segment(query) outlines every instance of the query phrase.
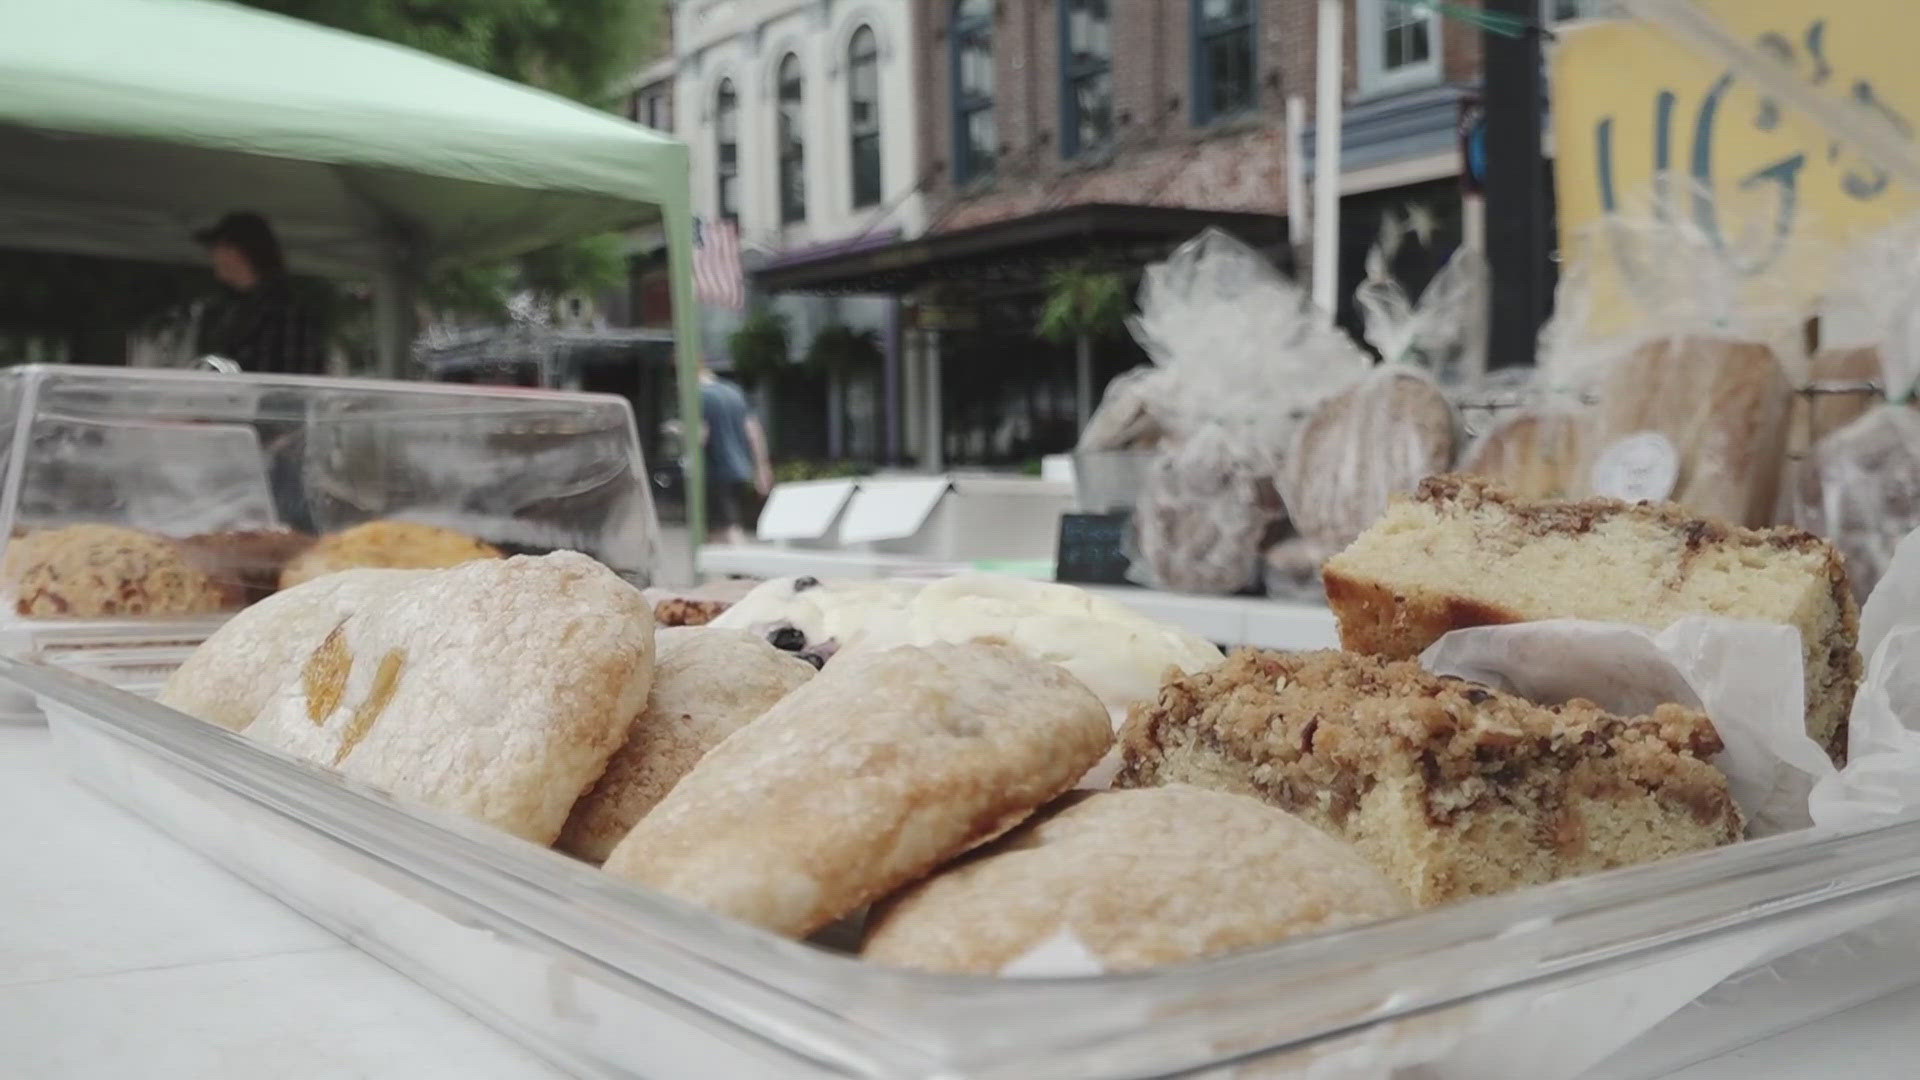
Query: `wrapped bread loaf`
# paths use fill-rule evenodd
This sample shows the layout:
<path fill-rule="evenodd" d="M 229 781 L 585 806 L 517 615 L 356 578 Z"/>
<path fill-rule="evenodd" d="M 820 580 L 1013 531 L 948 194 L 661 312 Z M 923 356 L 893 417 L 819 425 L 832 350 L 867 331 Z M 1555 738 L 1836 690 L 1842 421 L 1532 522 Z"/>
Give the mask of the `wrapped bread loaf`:
<path fill-rule="evenodd" d="M 1920 526 L 1920 413 L 1904 405 L 1882 404 L 1817 442 L 1799 474 L 1790 511 L 1792 523 L 1830 539 L 1843 555 L 1855 598 L 1863 603 L 1885 571 L 1900 540 Z"/>
<path fill-rule="evenodd" d="M 1593 441 L 1596 456 L 1620 439 L 1651 431 L 1666 436 L 1679 455 L 1679 473 L 1670 500 L 1698 514 L 1750 526 L 1763 526 L 1772 522 L 1784 460 L 1792 388 L 1773 350 L 1760 343 L 1695 336 L 1651 341 L 1616 361 L 1600 384 L 1600 398 Z"/>
<path fill-rule="evenodd" d="M 1574 411 L 1538 407 L 1521 410 L 1488 429 L 1465 453 L 1456 472 L 1489 479 L 1517 495 L 1530 498 L 1563 497 L 1585 488 L 1582 475 L 1587 463 L 1592 418 Z"/>
<path fill-rule="evenodd" d="M 1224 428 L 1208 428 L 1177 444 L 1164 446 L 1153 462 L 1134 515 L 1134 536 L 1139 555 L 1134 564 L 1147 585 L 1172 591 L 1207 594 L 1234 594 L 1257 581 L 1261 551 L 1285 512 L 1271 482 L 1275 467 L 1270 457 L 1253 452 Z"/>
<path fill-rule="evenodd" d="M 1455 448 L 1455 418 L 1452 406 L 1433 382 L 1412 368 L 1394 366 L 1378 369 L 1370 378 L 1322 403 L 1296 433 L 1280 474 L 1280 488 L 1289 518 L 1300 535 L 1336 549 L 1350 542 L 1383 514 L 1392 495 L 1408 491 L 1427 476 L 1448 471 Z"/>

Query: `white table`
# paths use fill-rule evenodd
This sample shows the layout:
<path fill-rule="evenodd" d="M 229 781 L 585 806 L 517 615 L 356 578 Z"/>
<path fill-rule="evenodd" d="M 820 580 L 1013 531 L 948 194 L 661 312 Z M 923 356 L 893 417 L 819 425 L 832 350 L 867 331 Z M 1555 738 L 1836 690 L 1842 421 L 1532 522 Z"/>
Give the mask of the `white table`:
<path fill-rule="evenodd" d="M 16 1080 L 558 1080 L 560 1074 L 463 1013 L 118 809 L 63 779 L 43 728 L 0 727 L 0 901 L 0 1075 Z M 1915 987 L 1673 1074 L 1667 1080 L 1800 1080 L 1824 1074 L 1858 1080 L 1910 1080 L 1920 1059 L 1920 989 Z"/>

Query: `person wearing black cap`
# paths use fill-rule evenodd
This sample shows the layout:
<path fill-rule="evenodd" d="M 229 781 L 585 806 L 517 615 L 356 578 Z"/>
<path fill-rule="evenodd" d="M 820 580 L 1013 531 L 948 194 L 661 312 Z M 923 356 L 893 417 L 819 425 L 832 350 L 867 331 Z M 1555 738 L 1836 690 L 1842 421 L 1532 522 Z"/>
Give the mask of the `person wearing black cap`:
<path fill-rule="evenodd" d="M 196 356 L 222 356 L 249 372 L 287 374 L 324 374 L 326 366 L 324 338 L 294 298 L 280 245 L 268 222 L 257 213 L 233 212 L 194 236 L 208 250 L 214 274 L 224 287 L 222 294 L 207 304 L 201 315 L 196 340 Z"/>

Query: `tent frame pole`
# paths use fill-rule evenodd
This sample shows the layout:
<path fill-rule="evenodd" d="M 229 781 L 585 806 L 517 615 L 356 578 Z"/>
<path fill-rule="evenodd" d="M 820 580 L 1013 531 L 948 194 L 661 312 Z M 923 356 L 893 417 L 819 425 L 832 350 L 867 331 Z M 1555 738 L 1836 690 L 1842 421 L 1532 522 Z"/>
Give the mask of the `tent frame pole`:
<path fill-rule="evenodd" d="M 401 260 L 391 260 L 375 277 L 373 293 L 376 374 L 381 378 L 396 379 L 400 377 L 418 332 L 416 309 L 418 281 Z"/>
<path fill-rule="evenodd" d="M 676 382 L 682 420 L 682 468 L 689 535 L 687 582 L 698 583 L 699 548 L 706 542 L 708 513 L 706 502 L 704 438 L 700 400 L 699 373 L 702 355 L 699 337 L 699 321 L 692 281 L 692 229 L 689 168 L 684 160 L 673 172 L 672 189 L 662 203 L 669 262 L 669 279 L 675 347 Z M 683 157 L 689 153 L 683 144 L 679 149 Z"/>

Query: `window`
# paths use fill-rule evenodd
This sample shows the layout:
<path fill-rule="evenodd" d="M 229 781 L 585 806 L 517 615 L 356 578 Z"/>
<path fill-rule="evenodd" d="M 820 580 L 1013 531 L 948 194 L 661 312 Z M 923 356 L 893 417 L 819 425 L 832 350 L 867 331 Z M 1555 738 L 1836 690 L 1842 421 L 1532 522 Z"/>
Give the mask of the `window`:
<path fill-rule="evenodd" d="M 997 135 L 993 111 L 995 83 L 993 44 L 994 0 L 956 0 L 950 34 L 954 80 L 954 175 L 956 183 L 963 183 L 993 171 L 997 154 Z"/>
<path fill-rule="evenodd" d="M 1440 74 L 1439 51 L 1441 27 L 1436 11 L 1401 0 L 1360 0 L 1357 31 L 1360 43 L 1362 91 L 1377 93 L 1409 88 L 1438 81 Z"/>
<path fill-rule="evenodd" d="M 1543 16 L 1542 21 L 1548 25 L 1573 20 L 1583 17 L 1586 4 L 1581 0 L 1542 0 L 1543 8 Z"/>
<path fill-rule="evenodd" d="M 1204 123 L 1248 110 L 1255 105 L 1255 61 L 1254 6 L 1252 0 L 1194 0 L 1194 101 L 1196 122 Z"/>
<path fill-rule="evenodd" d="M 803 114 L 803 81 L 797 55 L 789 54 L 780 62 L 778 70 L 777 151 L 780 219 L 782 226 L 804 221 L 806 214 L 805 198 Z"/>
<path fill-rule="evenodd" d="M 1109 0 L 1061 0 L 1063 89 L 1062 152 L 1067 158 L 1100 148 L 1111 139 L 1113 129 Z"/>
<path fill-rule="evenodd" d="M 863 26 L 856 31 L 850 42 L 847 62 L 852 193 L 852 206 L 856 209 L 877 205 L 882 198 L 882 181 L 878 73 L 878 49 L 875 35 L 871 28 Z"/>
<path fill-rule="evenodd" d="M 717 88 L 715 106 L 717 211 L 720 219 L 737 222 L 739 215 L 738 100 L 732 80 L 722 80 Z"/>

